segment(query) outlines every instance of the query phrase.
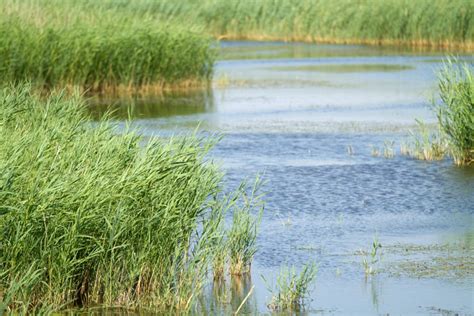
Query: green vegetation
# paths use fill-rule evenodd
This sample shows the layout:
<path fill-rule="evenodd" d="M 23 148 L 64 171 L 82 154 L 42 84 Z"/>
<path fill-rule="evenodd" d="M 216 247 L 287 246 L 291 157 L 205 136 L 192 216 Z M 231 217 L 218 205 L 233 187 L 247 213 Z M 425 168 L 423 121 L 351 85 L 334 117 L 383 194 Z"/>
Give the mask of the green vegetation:
<path fill-rule="evenodd" d="M 416 278 L 430 278 L 449 279 L 459 281 L 472 279 L 474 275 L 474 246 L 471 240 L 465 240 L 460 239 L 450 242 L 438 244 L 425 244 L 421 245 L 415 244 L 397 244 L 384 247 L 389 257 L 387 261 L 386 270 L 390 275 L 399 277 L 400 276 Z"/>
<path fill-rule="evenodd" d="M 426 124 L 419 120 L 416 120 L 418 131 L 416 132 L 410 132 L 412 140 L 410 144 L 403 144 L 401 147 L 401 153 L 408 156 L 412 157 L 416 159 L 429 161 L 438 160 L 443 160 L 447 152 L 447 145 L 445 140 L 439 132 L 435 130 L 431 130 Z"/>
<path fill-rule="evenodd" d="M 363 254 L 362 265 L 364 269 L 366 276 L 370 275 L 375 274 L 379 271 L 377 267 L 381 260 L 381 252 L 380 250 L 382 247 L 381 243 L 378 241 L 377 237 L 375 237 L 370 250 L 366 252 L 362 251 L 359 251 Z"/>
<path fill-rule="evenodd" d="M 472 70 L 472 66 L 467 64 L 462 64 L 457 61 L 448 59 L 445 64 L 444 68 L 440 74 L 438 83 L 439 89 L 440 100 L 433 105 L 436 112 L 438 121 L 438 130 L 430 130 L 422 121 L 416 120 L 418 127 L 418 133 L 411 132 L 412 138 L 411 144 L 404 144 L 401 148 L 401 153 L 418 159 L 431 161 L 444 159 L 448 155 L 452 157 L 456 165 L 470 165 L 474 163 L 474 80 Z"/>
<path fill-rule="evenodd" d="M 313 262 L 312 264 L 304 265 L 299 274 L 297 273 L 295 267 L 290 268 L 286 267 L 282 268 L 278 277 L 277 278 L 277 285 L 276 289 L 270 288 L 272 295 L 271 301 L 267 306 L 273 311 L 296 311 L 301 310 L 304 305 L 304 299 L 308 296 L 311 286 L 315 279 L 317 271 L 317 266 Z"/>
<path fill-rule="evenodd" d="M 230 273 L 233 275 L 241 275 L 250 272 L 250 267 L 255 253 L 257 249 L 256 243 L 258 228 L 263 210 L 264 206 L 262 199 L 263 195 L 258 193 L 260 187 L 262 183 L 259 178 L 257 178 L 249 195 L 245 192 L 246 184 L 242 184 L 239 190 L 243 197 L 243 203 L 239 207 L 237 206 L 233 213 L 233 219 L 232 226 L 228 232 L 228 239 L 227 246 L 229 250 L 230 262 Z M 255 208 L 259 210 L 257 215 L 253 215 L 252 212 Z"/>
<path fill-rule="evenodd" d="M 214 246 L 220 235 L 219 227 L 223 208 L 216 196 L 220 190 L 221 174 L 213 165 L 202 160 L 214 141 L 204 142 L 194 138 L 169 140 L 151 139 L 147 142 L 130 131 L 118 131 L 105 120 L 92 127 L 84 114 L 80 98 L 67 98 L 59 92 L 43 98 L 34 95 L 29 86 L 4 88 L 0 93 L 0 216 L 0 292 L 2 297 L 1 310 L 28 311 L 54 310 L 92 305 L 124 307 L 130 309 L 140 308 L 167 309 L 171 308 L 188 309 L 204 283 L 208 267 L 213 260 Z"/>
<path fill-rule="evenodd" d="M 91 92 L 120 94 L 160 92 L 165 89 L 187 87 L 205 84 L 211 78 L 215 53 L 211 45 L 211 39 L 207 36 L 174 23 L 159 21 L 147 14 L 119 10 L 120 2 L 115 0 L 114 5 L 95 7 L 84 2 L 78 2 L 76 6 L 72 2 L 40 1 L 24 1 L 5 0 L 0 5 L 0 83 L 19 82 L 27 80 L 42 88 L 50 89 L 56 87 L 77 87 L 85 91 Z"/>
<path fill-rule="evenodd" d="M 214 0 L 192 1 L 178 1 L 166 0 L 160 1 L 137 0 L 128 2 L 120 1 L 120 9 L 124 11 L 147 13 L 161 20 L 185 21 L 190 25 L 199 26 L 217 38 L 234 39 L 272 40 L 347 43 L 389 44 L 400 44 L 440 46 L 455 46 L 472 50 L 474 43 L 474 5 L 472 1 L 460 0 L 420 0 L 416 1 L 406 0 L 361 0 L 357 1 L 347 0 L 304 0 L 300 1 L 284 0 L 266 0 L 258 1 L 250 0 L 234 1 Z M 83 0 L 79 3 L 86 3 L 90 6 L 117 6 L 118 0 L 111 0 L 97 3 L 91 0 Z"/>
<path fill-rule="evenodd" d="M 456 165 L 469 165 L 474 163 L 474 80 L 472 67 L 466 64 L 460 64 L 448 59 L 443 70 L 440 75 L 439 80 L 439 86 L 441 102 L 436 105 L 437 116 L 440 129 L 447 139 L 449 145 L 449 149 Z"/>

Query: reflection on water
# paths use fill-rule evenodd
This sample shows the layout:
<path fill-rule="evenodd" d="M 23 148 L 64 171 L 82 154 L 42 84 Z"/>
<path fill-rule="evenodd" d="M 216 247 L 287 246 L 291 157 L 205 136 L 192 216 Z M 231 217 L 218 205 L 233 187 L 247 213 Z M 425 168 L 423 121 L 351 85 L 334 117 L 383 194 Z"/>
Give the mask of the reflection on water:
<path fill-rule="evenodd" d="M 254 314 L 258 309 L 256 298 L 252 293 L 253 284 L 251 274 L 246 275 L 236 276 L 214 280 L 205 290 L 203 295 L 199 299 L 199 313 L 208 315 L 211 314 L 230 315 L 238 311 L 242 315 Z"/>
<path fill-rule="evenodd" d="M 435 245 L 447 242 L 462 242 L 472 246 L 474 221 L 474 168 L 457 168 L 449 161 L 433 162 L 417 161 L 400 155 L 399 146 L 407 138 L 416 118 L 432 124 L 437 121 L 429 105 L 436 92 L 436 73 L 440 68 L 444 52 L 424 51 L 388 47 L 236 42 L 224 42 L 221 58 L 217 63 L 212 91 L 195 91 L 185 94 L 169 94 L 149 99 L 92 100 L 90 109 L 96 118 L 108 108 L 115 110 L 114 117 L 121 121 L 131 115 L 134 124 L 145 136 L 193 132 L 198 125 L 207 132 L 224 132 L 225 137 L 211 152 L 212 159 L 221 163 L 226 173 L 226 183 L 230 189 L 237 187 L 241 180 L 263 171 L 267 180 L 267 207 L 263 216 L 251 278 L 235 278 L 208 286 L 196 313 L 228 315 L 234 313 L 254 285 L 254 291 L 242 309 L 242 314 L 266 313 L 269 296 L 261 276 L 274 281 L 282 264 L 301 266 L 308 262 L 317 262 L 319 267 L 315 290 L 309 297 L 307 314 L 352 314 L 369 315 L 392 314 L 431 314 L 435 311 L 449 311 L 460 314 L 473 314 L 472 280 L 457 275 L 473 275 L 465 268 L 463 273 L 451 273 L 452 266 L 444 264 L 447 252 Z M 440 261 L 428 271 L 435 275 L 421 279 L 407 273 L 399 277 L 383 272 L 366 280 L 360 256 L 354 255 L 356 250 L 369 248 L 375 234 L 387 250 L 384 264 L 391 265 L 391 257 L 400 258 L 400 253 L 389 255 L 391 249 L 410 249 L 413 262 L 403 267 L 410 268 L 415 263 L 429 263 L 432 257 Z M 387 141 L 395 141 L 395 158 L 371 157 L 371 145 L 381 147 Z M 473 251 L 458 255 L 455 263 L 474 265 Z M 446 274 L 437 273 L 436 267 L 448 268 Z M 465 60 L 473 62 L 473 56 L 464 56 Z M 353 148 L 351 156 L 346 150 L 349 146 Z M 419 251 L 429 248 L 436 252 Z"/>
<path fill-rule="evenodd" d="M 447 50 L 439 51 L 441 50 L 428 47 L 411 47 L 389 46 L 340 45 L 326 45 L 302 43 L 264 42 L 254 42 L 250 41 L 246 42 L 224 41 L 221 44 L 221 52 L 220 59 L 224 60 L 239 59 L 249 59 L 304 58 L 339 57 L 385 56 L 389 55 L 402 56 L 408 55 L 437 56 L 441 56 L 455 52 Z"/>
<path fill-rule="evenodd" d="M 415 68 L 409 65 L 391 64 L 324 64 L 322 65 L 315 65 L 279 67 L 274 67 L 269 69 L 280 71 L 308 71 L 332 73 L 354 73 L 377 72 L 393 72 L 407 70 Z"/>
<path fill-rule="evenodd" d="M 143 96 L 134 96 L 115 98 L 101 98 L 97 97 L 88 99 L 88 108 L 93 118 L 98 119 L 108 112 L 113 119 L 125 119 L 158 118 L 189 115 L 210 112 L 214 111 L 213 95 L 212 90 L 194 90 L 189 92 L 167 92 L 161 95 Z"/>

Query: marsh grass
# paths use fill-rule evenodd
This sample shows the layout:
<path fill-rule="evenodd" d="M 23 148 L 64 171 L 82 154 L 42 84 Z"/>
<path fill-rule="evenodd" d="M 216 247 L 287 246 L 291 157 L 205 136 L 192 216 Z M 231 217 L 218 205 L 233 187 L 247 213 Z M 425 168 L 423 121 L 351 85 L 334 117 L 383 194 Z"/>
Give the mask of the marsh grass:
<path fill-rule="evenodd" d="M 380 155 L 380 150 L 378 146 L 372 145 L 371 146 L 371 156 L 374 157 L 379 157 Z"/>
<path fill-rule="evenodd" d="M 118 130 L 105 120 L 95 123 L 93 129 L 86 115 L 80 97 L 69 98 L 58 91 L 47 97 L 36 96 L 30 86 L 16 86 L 0 90 L 0 291 L 3 297 L 0 308 L 4 311 L 26 312 L 53 311 L 68 308 L 95 306 L 118 306 L 130 310 L 188 310 L 205 282 L 208 268 L 212 261 L 215 243 L 221 236 L 219 229 L 222 213 L 219 198 L 221 174 L 213 164 L 205 161 L 204 156 L 213 144 L 213 140 L 204 141 L 195 137 L 169 140 L 152 138 L 148 142 L 129 130 Z"/>
<path fill-rule="evenodd" d="M 384 143 L 383 154 L 384 158 L 389 159 L 394 158 L 395 156 L 394 143 L 396 142 L 385 140 Z"/>
<path fill-rule="evenodd" d="M 117 10 L 120 6 L 119 2 L 110 1 L 111 6 L 92 6 L 83 1 L 75 3 L 68 1 L 27 1 L 23 2 L 8 0 L 0 3 L 0 63 L 0 83 L 30 81 L 37 86 L 49 90 L 56 88 L 80 89 L 84 92 L 93 93 L 126 95 L 139 93 L 143 94 L 156 93 L 171 89 L 185 89 L 207 85 L 212 75 L 215 53 L 208 35 L 163 20 L 158 21 L 144 13 Z"/>
<path fill-rule="evenodd" d="M 372 275 L 378 273 L 379 269 L 378 267 L 381 261 L 382 257 L 381 248 L 382 250 L 382 244 L 379 242 L 377 237 L 375 237 L 372 243 L 372 248 L 368 251 L 362 251 L 361 249 L 360 253 L 363 255 L 362 262 L 362 266 L 364 270 L 366 276 Z"/>
<path fill-rule="evenodd" d="M 448 143 L 450 153 L 453 158 L 456 165 L 469 165 L 474 163 L 474 80 L 473 76 L 472 65 L 467 64 L 463 64 L 455 60 L 448 58 L 439 76 L 438 84 L 440 96 L 440 102 L 434 104 L 440 129 L 442 133 L 446 138 Z"/>
<path fill-rule="evenodd" d="M 299 1 L 283 0 L 264 0 L 260 1 L 248 0 L 237 1 L 207 0 L 183 3 L 169 0 L 154 2 L 147 0 L 138 0 L 122 6 L 122 10 L 134 10 L 147 13 L 161 19 L 184 20 L 193 25 L 198 25 L 218 39 L 237 39 L 348 43 L 381 44 L 455 47 L 473 50 L 474 26 L 472 22 L 474 7 L 473 2 L 462 0 L 438 0 L 434 2 L 429 0 L 412 1 L 408 0 L 361 0 L 356 2 L 349 0 L 303 0 Z"/>
<path fill-rule="evenodd" d="M 401 153 L 416 159 L 429 161 L 440 160 L 444 159 L 448 151 L 448 144 L 440 133 L 435 129 L 430 129 L 422 120 L 416 120 L 417 126 L 417 131 L 410 131 L 411 139 L 411 143 L 404 143 L 401 148 Z"/>
<path fill-rule="evenodd" d="M 233 211 L 232 225 L 227 234 L 228 241 L 227 246 L 229 250 L 229 255 L 230 265 L 229 270 L 232 275 L 241 275 L 249 273 L 253 257 L 257 249 L 257 237 L 258 229 L 264 208 L 263 198 L 264 194 L 260 192 L 262 184 L 261 179 L 257 177 L 249 193 L 247 193 L 245 183 L 242 184 L 238 190 L 243 198 L 242 203 L 238 204 Z"/>
<path fill-rule="evenodd" d="M 440 100 L 433 103 L 433 107 L 436 112 L 438 123 L 437 130 L 430 130 L 421 120 L 416 120 L 418 127 L 418 133 L 411 132 L 412 140 L 412 145 L 405 145 L 402 149 L 402 153 L 421 160 L 440 160 L 447 156 L 451 156 L 455 164 L 459 166 L 466 165 L 470 165 L 474 163 L 474 81 L 472 69 L 472 65 L 462 63 L 455 59 L 449 58 L 445 61 L 443 70 L 440 72 L 438 82 Z"/>
<path fill-rule="evenodd" d="M 285 266 L 281 269 L 277 279 L 276 288 L 269 287 L 270 292 L 272 293 L 272 297 L 268 306 L 270 310 L 283 312 L 288 311 L 301 311 L 304 307 L 304 299 L 308 296 L 311 289 L 311 286 L 315 280 L 317 272 L 316 264 L 313 263 L 304 265 L 298 274 L 294 266 L 290 268 Z M 266 283 L 268 282 L 262 277 Z"/>

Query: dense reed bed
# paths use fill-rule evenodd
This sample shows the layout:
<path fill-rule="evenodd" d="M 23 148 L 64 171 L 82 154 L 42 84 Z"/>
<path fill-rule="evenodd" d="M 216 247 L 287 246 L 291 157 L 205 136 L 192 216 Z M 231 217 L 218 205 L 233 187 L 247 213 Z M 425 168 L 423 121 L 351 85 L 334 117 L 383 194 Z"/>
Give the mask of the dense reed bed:
<path fill-rule="evenodd" d="M 300 1 L 284 0 L 268 0 L 258 1 L 250 0 L 234 1 L 214 0 L 192 1 L 164 1 L 137 0 L 126 3 L 120 2 L 123 11 L 146 13 L 161 19 L 184 21 L 189 25 L 198 25 L 217 38 L 236 39 L 301 41 L 316 42 L 382 44 L 404 44 L 409 45 L 454 47 L 474 50 L 474 5 L 472 1 L 464 0 L 413 0 L 304 0 Z M 118 2 L 113 0 L 93 4 L 102 7 L 114 7 Z M 82 0 L 81 2 L 91 4 L 92 0 Z"/>
<path fill-rule="evenodd" d="M 111 8 L 95 8 L 84 3 L 36 1 L 6 1 L 1 2 L 0 27 L 0 82 L 4 83 L 28 80 L 38 86 L 50 89 L 56 87 L 77 87 L 85 91 L 104 93 L 159 92 L 164 89 L 185 88 L 206 84 L 211 77 L 215 55 L 209 36 L 172 23 L 158 20 L 145 14 L 114 10 L 119 4 Z"/>
<path fill-rule="evenodd" d="M 43 100 L 35 96 L 27 86 L 2 89 L 0 96 L 0 310 L 31 311 L 42 311 L 94 305 L 147 309 L 188 309 L 204 283 L 214 252 L 214 246 L 220 237 L 221 210 L 225 208 L 217 197 L 220 190 L 221 174 L 212 164 L 204 161 L 204 155 L 212 144 L 192 138 L 169 140 L 153 139 L 146 141 L 132 132 L 118 131 L 104 120 L 92 128 L 84 114 L 80 100 L 66 98 L 57 92 Z"/>

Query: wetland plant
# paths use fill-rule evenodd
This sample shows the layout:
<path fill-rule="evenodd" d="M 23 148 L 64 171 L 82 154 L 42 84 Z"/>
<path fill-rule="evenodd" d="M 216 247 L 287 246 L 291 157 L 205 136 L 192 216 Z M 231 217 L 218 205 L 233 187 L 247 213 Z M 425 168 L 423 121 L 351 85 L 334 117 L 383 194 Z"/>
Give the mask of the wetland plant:
<path fill-rule="evenodd" d="M 453 158 L 456 165 L 469 165 L 474 163 L 474 80 L 472 66 L 465 63 L 461 64 L 456 60 L 448 59 L 440 73 L 438 85 L 440 93 L 440 102 L 435 104 L 435 108 L 441 133 L 446 137 L 448 143 L 450 154 Z"/>
<path fill-rule="evenodd" d="M 355 153 L 352 145 L 348 145 L 350 146 L 347 146 L 347 151 L 348 155 L 352 156 Z"/>
<path fill-rule="evenodd" d="M 233 212 L 233 218 L 232 225 L 227 234 L 228 238 L 227 246 L 229 250 L 230 264 L 230 273 L 233 275 L 240 275 L 249 273 L 253 257 L 257 249 L 257 233 L 264 207 L 262 199 L 263 195 L 258 192 L 262 183 L 258 177 L 251 190 L 250 194 L 247 194 L 245 182 L 242 184 L 239 190 L 241 192 L 243 200 L 242 203 L 236 206 Z M 255 214 L 252 213 L 256 210 Z"/>
<path fill-rule="evenodd" d="M 260 1 L 250 0 L 233 1 L 215 0 L 188 1 L 184 3 L 180 1 L 166 0 L 158 1 L 142 0 L 128 3 L 119 2 L 121 11 L 141 10 L 161 20 L 185 21 L 191 25 L 197 25 L 219 39 L 235 39 L 270 40 L 370 44 L 403 44 L 423 46 L 444 46 L 461 47 L 472 51 L 474 30 L 472 19 L 474 8 L 472 1 L 460 0 L 413 0 L 359 0 L 355 2 L 346 0 L 264 0 Z M 101 6 L 90 0 L 86 2 L 92 7 Z"/>
<path fill-rule="evenodd" d="M 394 147 L 394 141 L 384 141 L 384 143 L 383 154 L 384 158 L 389 159 L 394 157 L 395 156 Z"/>
<path fill-rule="evenodd" d="M 212 260 L 215 241 L 220 238 L 219 223 L 221 208 L 212 205 L 220 191 L 221 174 L 215 166 L 205 161 L 205 154 L 213 144 L 194 137 L 170 140 L 153 138 L 146 141 L 131 131 L 115 129 L 107 120 L 100 121 L 92 128 L 79 97 L 70 98 L 59 92 L 47 97 L 36 96 L 28 86 L 16 86 L 0 90 L 0 293 L 2 297 L 1 310 L 12 312 L 30 312 L 99 305 L 159 310 L 168 309 L 188 310 L 202 289 L 208 268 Z"/>
<path fill-rule="evenodd" d="M 363 255 L 362 264 L 366 276 L 372 275 L 378 273 L 378 269 L 377 267 L 381 261 L 381 250 L 382 246 L 377 237 L 375 237 L 373 241 L 372 246 L 370 250 L 366 252 L 362 251 L 361 252 Z"/>
<path fill-rule="evenodd" d="M 159 93 L 164 90 L 206 85 L 212 76 L 215 54 L 211 39 L 208 35 L 186 29 L 175 23 L 159 21 L 139 10 L 120 11 L 118 2 L 112 0 L 109 6 L 99 5 L 94 8 L 85 1 L 32 1 L 22 2 L 6 0 L 0 4 L 0 82 L 4 83 L 29 81 L 37 87 L 49 90 L 57 87 L 70 89 L 78 88 L 85 92 L 114 94 Z"/>
<path fill-rule="evenodd" d="M 290 268 L 286 266 L 281 269 L 277 279 L 276 288 L 268 288 L 272 294 L 271 302 L 268 305 L 269 309 L 273 311 L 300 311 L 304 306 L 304 301 L 306 297 L 308 297 L 312 285 L 315 280 L 317 272 L 317 266 L 313 263 L 304 265 L 298 274 L 294 266 Z"/>
<path fill-rule="evenodd" d="M 379 157 L 380 155 L 380 151 L 378 147 L 373 145 L 371 145 L 371 156 L 375 157 Z"/>
<path fill-rule="evenodd" d="M 441 160 L 445 157 L 447 150 L 447 145 L 441 134 L 435 130 L 430 130 L 426 124 L 419 120 L 416 120 L 418 128 L 418 132 L 410 132 L 412 140 L 412 142 L 410 145 L 406 144 L 401 151 L 403 155 L 404 154 L 412 157 L 416 159 L 430 161 L 437 160 Z"/>

